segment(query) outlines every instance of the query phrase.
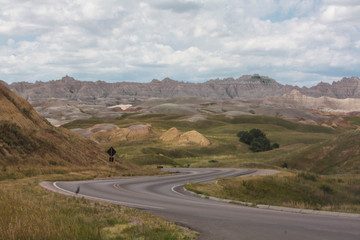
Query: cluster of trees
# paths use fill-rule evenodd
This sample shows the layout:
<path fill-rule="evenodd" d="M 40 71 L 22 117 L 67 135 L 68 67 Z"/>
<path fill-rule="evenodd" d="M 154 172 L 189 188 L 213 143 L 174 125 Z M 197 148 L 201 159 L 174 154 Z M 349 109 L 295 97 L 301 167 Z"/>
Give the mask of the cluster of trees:
<path fill-rule="evenodd" d="M 242 131 L 238 132 L 237 136 L 239 137 L 239 141 L 249 145 L 249 149 L 254 152 L 259 152 L 268 151 L 276 148 L 280 148 L 278 143 L 271 144 L 270 140 L 267 138 L 265 133 L 258 129 L 252 129 L 249 131 Z"/>

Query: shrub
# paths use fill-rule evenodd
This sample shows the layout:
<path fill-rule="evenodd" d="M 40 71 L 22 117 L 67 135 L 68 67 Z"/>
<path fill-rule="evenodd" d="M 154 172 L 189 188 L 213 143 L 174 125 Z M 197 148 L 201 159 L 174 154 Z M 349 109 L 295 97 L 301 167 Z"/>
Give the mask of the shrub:
<path fill-rule="evenodd" d="M 239 137 L 239 141 L 249 145 L 249 149 L 254 152 L 259 152 L 271 150 L 275 148 L 279 148 L 279 144 L 277 143 L 273 143 L 275 144 L 271 145 L 270 140 L 267 138 L 265 133 L 258 129 L 252 129 L 249 131 L 241 131 L 237 133 L 237 137 Z"/>
<path fill-rule="evenodd" d="M 249 132 L 251 136 L 252 134 L 253 138 L 266 138 L 266 134 L 265 134 L 259 129 L 251 129 Z"/>
<path fill-rule="evenodd" d="M 254 137 L 247 131 L 241 131 L 236 135 L 239 137 L 239 141 L 249 145 L 249 143 L 250 145 Z"/>
<path fill-rule="evenodd" d="M 272 149 L 275 149 L 280 147 L 281 146 L 277 143 L 273 143 L 275 144 L 272 144 Z"/>
<path fill-rule="evenodd" d="M 210 160 L 207 162 L 212 163 L 217 163 L 219 161 L 215 160 Z"/>
<path fill-rule="evenodd" d="M 257 138 L 255 138 L 251 143 L 249 147 L 250 150 L 254 152 L 259 152 L 271 150 L 270 142 L 267 138 L 259 137 Z"/>

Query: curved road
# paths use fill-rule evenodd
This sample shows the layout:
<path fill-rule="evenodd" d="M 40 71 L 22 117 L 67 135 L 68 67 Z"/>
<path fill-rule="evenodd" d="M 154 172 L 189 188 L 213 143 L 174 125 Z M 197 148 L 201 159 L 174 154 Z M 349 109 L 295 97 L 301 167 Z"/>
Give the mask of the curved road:
<path fill-rule="evenodd" d="M 180 171 L 181 173 L 169 176 L 125 178 L 117 179 L 68 182 L 55 182 L 54 186 L 62 191 L 73 194 L 79 189 L 79 195 L 90 199 L 105 200 L 117 204 L 138 208 L 195 230 L 201 233 L 199 239 L 227 239 L 253 239 L 280 239 L 303 240 L 320 239 L 329 240 L 333 239 L 360 240 L 360 219 L 358 218 L 291 213 L 247 207 L 199 198 L 187 194 L 183 189 L 183 184 L 187 182 L 198 182 L 209 181 L 218 177 L 244 175 L 254 172 L 254 170 L 238 169 L 165 169 L 171 171 Z"/>

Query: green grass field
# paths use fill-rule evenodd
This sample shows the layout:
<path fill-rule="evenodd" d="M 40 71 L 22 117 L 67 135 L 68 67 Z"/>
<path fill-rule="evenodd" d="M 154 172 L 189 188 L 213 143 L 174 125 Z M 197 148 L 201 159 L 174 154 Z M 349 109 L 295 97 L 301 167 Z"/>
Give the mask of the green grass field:
<path fill-rule="evenodd" d="M 154 134 L 145 140 L 130 142 L 116 142 L 103 145 L 103 150 L 111 145 L 115 147 L 118 153 L 116 157 L 122 161 L 129 161 L 141 165 L 157 165 L 182 166 L 201 167 L 256 167 L 279 168 L 286 162 L 288 168 L 329 174 L 338 174 L 340 167 L 342 172 L 360 173 L 359 162 L 354 153 L 347 157 L 351 163 L 342 164 L 321 153 L 330 147 L 341 145 L 340 137 L 350 135 L 353 128 L 345 129 L 336 129 L 287 121 L 276 117 L 245 115 L 232 118 L 227 118 L 222 115 L 208 115 L 206 120 L 194 122 L 184 121 L 189 116 L 183 115 L 148 114 L 150 115 L 128 114 L 117 120 L 107 120 L 95 119 L 79 120 L 66 124 L 66 128 L 85 128 L 97 123 L 112 123 L 124 128 L 137 124 L 151 124 Z M 159 138 L 161 134 L 172 127 L 176 127 L 181 132 L 196 130 L 212 141 L 212 145 L 207 147 L 187 146 L 161 142 Z M 280 148 L 265 152 L 253 153 L 248 150 L 248 146 L 239 142 L 236 133 L 242 130 L 249 130 L 253 128 L 257 128 L 265 132 L 272 143 L 276 142 L 280 144 Z M 340 152 L 346 148 L 343 143 L 336 151 Z M 348 142 L 350 146 L 348 150 L 356 148 Z M 354 116 L 351 121 L 358 122 Z M 213 161 L 209 163 L 210 160 L 216 160 L 216 165 Z M 315 160 L 314 154 L 318 155 Z M 351 139 L 356 135 L 352 134 Z"/>

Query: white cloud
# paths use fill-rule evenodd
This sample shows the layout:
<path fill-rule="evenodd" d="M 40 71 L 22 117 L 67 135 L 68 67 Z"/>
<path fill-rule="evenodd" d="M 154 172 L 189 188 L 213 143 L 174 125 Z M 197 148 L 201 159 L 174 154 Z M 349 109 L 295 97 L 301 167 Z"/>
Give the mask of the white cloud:
<path fill-rule="evenodd" d="M 360 43 L 360 6 L 358 1 L 325 0 L 321 3 L 314 0 L 259 0 L 253 1 L 239 0 L 201 0 L 185 1 L 155 0 L 150 2 L 117 0 L 76 0 L 56 1 L 36 0 L 32 1 L 18 0 L 8 1 L 0 0 L 0 79 L 9 81 L 57 79 L 66 74 L 78 76 L 85 76 L 87 80 L 149 81 L 153 78 L 169 77 L 186 81 L 201 81 L 218 77 L 237 77 L 243 74 L 251 74 L 255 71 L 271 77 L 278 76 L 282 82 L 291 82 L 291 78 L 279 73 L 296 73 L 295 81 L 309 81 L 316 76 L 321 79 L 336 77 L 351 74 L 358 74 Z"/>
<path fill-rule="evenodd" d="M 330 5 L 323 8 L 321 14 L 321 20 L 325 22 L 333 23 L 334 22 L 354 21 L 359 21 L 360 19 L 360 5 L 350 6 L 352 5 Z"/>

